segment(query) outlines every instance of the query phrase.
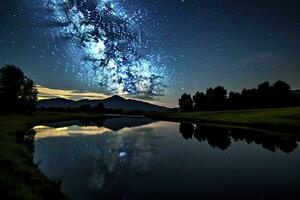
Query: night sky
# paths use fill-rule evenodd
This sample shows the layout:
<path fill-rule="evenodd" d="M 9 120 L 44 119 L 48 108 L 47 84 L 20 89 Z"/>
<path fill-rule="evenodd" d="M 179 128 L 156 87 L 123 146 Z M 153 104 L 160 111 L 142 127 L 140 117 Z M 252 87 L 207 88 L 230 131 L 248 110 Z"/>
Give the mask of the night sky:
<path fill-rule="evenodd" d="M 184 92 L 193 93 L 198 90 L 203 91 L 209 87 L 221 85 L 230 91 L 254 87 L 261 82 L 268 80 L 272 82 L 279 80 L 287 81 L 294 89 L 300 88 L 300 1 L 294 0 L 133 0 L 3 0 L 0 6 L 0 64 L 14 64 L 18 66 L 38 84 L 48 88 L 96 92 L 107 94 L 118 94 L 147 99 L 154 99 L 169 105 L 175 105 L 179 96 Z"/>

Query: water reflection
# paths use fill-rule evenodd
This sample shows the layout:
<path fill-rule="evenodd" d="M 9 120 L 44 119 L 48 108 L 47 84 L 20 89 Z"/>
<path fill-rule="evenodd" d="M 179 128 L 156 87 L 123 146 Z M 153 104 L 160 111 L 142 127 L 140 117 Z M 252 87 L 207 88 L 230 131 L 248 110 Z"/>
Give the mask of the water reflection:
<path fill-rule="evenodd" d="M 70 126 L 74 125 L 81 126 L 96 126 L 100 127 L 104 126 L 106 128 L 111 130 L 116 131 L 120 130 L 124 128 L 128 128 L 140 126 L 156 122 L 156 120 L 154 120 L 147 118 L 140 117 L 140 118 L 120 117 L 117 117 L 113 118 L 100 118 L 96 120 L 85 119 L 79 120 L 73 120 L 54 122 L 42 124 L 50 127 L 54 127 L 57 128 Z"/>
<path fill-rule="evenodd" d="M 297 144 L 296 140 L 290 139 L 284 139 L 279 136 L 275 136 L 267 135 L 263 132 L 234 128 L 226 128 L 213 126 L 201 125 L 195 125 L 191 123 L 180 123 L 179 127 L 179 131 L 182 135 L 182 137 L 186 139 L 190 139 L 194 137 L 200 142 L 206 141 L 213 148 L 217 148 L 223 150 L 227 149 L 232 145 L 232 140 L 236 142 L 240 141 L 244 141 L 248 143 L 248 144 L 253 143 L 260 145 L 264 148 L 274 152 L 278 149 L 286 153 L 289 153 L 293 151 L 297 148 Z"/>
<path fill-rule="evenodd" d="M 35 154 L 34 159 L 35 163 L 40 163 L 40 168 L 47 176 L 54 177 L 65 177 L 62 186 L 64 191 L 70 194 L 71 199 L 94 199 L 98 198 L 111 199 L 122 199 L 129 181 L 128 177 L 138 175 L 138 172 L 147 170 L 155 148 L 154 141 L 162 137 L 154 131 L 155 125 L 147 126 L 149 123 L 153 123 L 153 120 L 141 118 L 137 119 L 123 118 L 114 118 L 103 121 L 103 126 L 98 127 L 99 122 L 87 121 L 75 121 L 52 123 L 47 125 L 40 125 L 33 128 L 36 132 L 35 141 Z M 133 174 L 127 173 L 128 170 L 132 170 Z"/>
<path fill-rule="evenodd" d="M 299 158 L 300 152 L 297 150 L 289 154 L 278 152 L 272 153 L 255 145 L 244 145 L 248 143 L 259 144 L 270 149 L 279 148 L 286 152 L 290 152 L 297 148 L 297 144 L 268 137 L 258 133 L 254 136 L 252 132 L 232 129 L 224 129 L 216 127 L 202 126 L 187 123 L 157 122 L 147 119 L 112 118 L 98 121 L 99 122 L 83 121 L 61 122 L 41 125 L 34 128 L 36 130 L 34 160 L 39 166 L 40 170 L 47 176 L 62 181 L 62 191 L 71 199 L 208 199 L 260 199 L 262 195 L 272 197 L 297 197 L 300 178 L 299 168 L 300 164 Z M 227 151 L 217 151 L 213 148 L 223 149 Z"/>
<path fill-rule="evenodd" d="M 83 126 L 73 125 L 65 127 L 57 128 L 48 126 L 40 125 L 35 127 L 32 129 L 40 133 L 35 136 L 36 141 L 37 140 L 51 137 L 61 137 L 78 136 L 97 135 L 113 132 L 111 130 L 105 127 L 100 127 L 92 125 L 88 126 Z"/>

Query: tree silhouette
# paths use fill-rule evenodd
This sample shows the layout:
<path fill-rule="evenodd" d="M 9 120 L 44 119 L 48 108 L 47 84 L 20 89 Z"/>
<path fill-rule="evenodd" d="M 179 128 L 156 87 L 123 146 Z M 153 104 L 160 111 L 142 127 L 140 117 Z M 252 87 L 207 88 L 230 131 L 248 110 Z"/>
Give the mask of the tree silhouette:
<path fill-rule="evenodd" d="M 202 110 L 203 107 L 204 109 L 207 103 L 206 96 L 204 93 L 197 92 L 193 97 L 194 104 L 194 108 L 197 112 L 198 111 Z"/>
<path fill-rule="evenodd" d="M 242 107 L 241 105 L 242 101 L 242 95 L 240 93 L 236 92 L 233 92 L 233 91 L 229 93 L 228 100 L 228 107 L 231 109 L 238 109 Z"/>
<path fill-rule="evenodd" d="M 202 92 L 196 92 L 192 100 L 188 94 L 183 94 L 179 101 L 180 112 L 190 111 L 213 110 L 236 109 L 261 108 L 267 108 L 283 106 L 293 106 L 300 105 L 300 98 L 293 94 L 292 94 L 290 85 L 282 81 L 278 81 L 272 85 L 267 81 L 265 81 L 257 86 L 257 88 L 248 89 L 244 89 L 240 92 L 230 92 L 228 96 L 225 87 L 220 86 L 213 88 L 208 88 L 205 94 Z M 193 108 L 190 106 L 193 105 Z"/>
<path fill-rule="evenodd" d="M 286 83 L 282 81 L 277 81 L 277 82 L 273 84 L 271 88 L 272 94 L 272 99 L 274 100 L 274 104 L 277 106 L 281 106 L 287 103 L 290 99 L 290 92 L 291 94 L 290 88 L 292 87 Z"/>
<path fill-rule="evenodd" d="M 25 76 L 22 70 L 13 65 L 6 65 L 0 69 L 0 98 L 2 102 L 0 105 L 0 110 L 2 111 L 15 112 L 32 111 L 35 109 L 37 102 L 37 96 L 38 92 L 33 81 L 29 77 Z"/>
<path fill-rule="evenodd" d="M 271 90 L 270 83 L 267 81 L 264 82 L 258 85 L 257 90 L 257 95 L 256 93 L 258 103 L 257 106 L 260 107 L 267 107 L 268 105 L 271 101 Z"/>
<path fill-rule="evenodd" d="M 179 106 L 181 111 L 192 111 L 193 109 L 193 101 L 191 95 L 185 93 L 185 95 L 184 93 L 181 97 L 181 99 L 179 99 Z"/>
<path fill-rule="evenodd" d="M 206 98 L 208 103 L 208 107 L 211 109 L 223 109 L 225 107 L 227 95 L 227 91 L 223 88 L 225 87 L 218 86 L 214 88 L 208 88 L 206 92 Z"/>

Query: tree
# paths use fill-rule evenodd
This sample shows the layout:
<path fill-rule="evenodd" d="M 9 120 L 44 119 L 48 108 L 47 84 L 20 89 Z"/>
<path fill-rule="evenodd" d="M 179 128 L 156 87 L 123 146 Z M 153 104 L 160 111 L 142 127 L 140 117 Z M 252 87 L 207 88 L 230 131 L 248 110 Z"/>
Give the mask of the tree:
<path fill-rule="evenodd" d="M 2 111 L 15 112 L 32 111 L 35 109 L 37 102 L 37 96 L 38 92 L 33 81 L 29 77 L 25 76 L 22 70 L 13 65 L 6 65 L 0 69 L 0 98 L 2 102 L 0 106 L 0 110 Z"/>
<path fill-rule="evenodd" d="M 273 104 L 270 103 L 272 103 L 271 91 L 270 83 L 267 81 L 265 81 L 257 86 L 256 96 L 255 99 L 257 99 L 257 103 L 256 107 L 268 107 Z"/>
<path fill-rule="evenodd" d="M 242 97 L 240 93 L 232 91 L 232 92 L 229 93 L 228 100 L 228 104 L 229 108 L 235 109 L 240 108 L 241 108 L 241 104 L 242 98 L 240 97 Z"/>
<path fill-rule="evenodd" d="M 259 104 L 257 103 L 259 99 L 257 97 L 257 89 L 255 88 L 252 89 L 243 89 L 241 93 L 242 97 L 242 106 L 245 108 L 253 108 L 257 106 Z"/>
<path fill-rule="evenodd" d="M 208 107 L 211 109 L 223 109 L 225 106 L 227 98 L 227 91 L 223 88 L 225 87 L 218 86 L 214 88 L 208 88 L 206 92 L 206 96 L 208 103 Z"/>
<path fill-rule="evenodd" d="M 290 92 L 291 86 L 286 83 L 282 81 L 279 81 L 275 82 L 272 86 L 272 88 L 273 92 L 283 96 L 286 95 L 288 95 Z"/>
<path fill-rule="evenodd" d="M 272 85 L 271 88 L 271 94 L 274 101 L 274 103 L 276 106 L 280 106 L 283 105 L 288 104 L 291 96 L 291 86 L 286 83 L 282 81 L 278 81 Z"/>
<path fill-rule="evenodd" d="M 199 111 L 205 108 L 206 102 L 206 95 L 202 92 L 198 92 L 193 96 L 194 106 L 195 111 Z"/>
<path fill-rule="evenodd" d="M 186 94 L 183 94 L 179 100 L 179 104 L 180 110 L 184 112 L 188 111 L 192 111 L 193 109 L 193 101 L 191 95 L 184 93 Z"/>
<path fill-rule="evenodd" d="M 270 87 L 270 83 L 267 81 L 264 82 L 260 84 L 259 84 L 257 88 L 259 92 L 265 92 L 269 91 Z"/>

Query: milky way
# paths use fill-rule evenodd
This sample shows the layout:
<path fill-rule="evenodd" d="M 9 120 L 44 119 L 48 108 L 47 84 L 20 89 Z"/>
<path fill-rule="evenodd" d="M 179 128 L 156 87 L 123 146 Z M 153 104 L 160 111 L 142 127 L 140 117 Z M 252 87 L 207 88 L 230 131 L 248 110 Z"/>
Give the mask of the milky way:
<path fill-rule="evenodd" d="M 50 23 L 55 25 L 49 31 L 47 35 L 54 39 L 58 38 L 68 42 L 64 46 L 64 52 L 72 61 L 65 66 L 72 65 L 76 75 L 82 82 L 94 87 L 101 87 L 112 93 L 125 94 L 161 95 L 165 90 L 169 78 L 166 63 L 164 58 L 167 57 L 153 51 L 149 45 L 153 39 L 153 35 L 143 29 L 143 20 L 148 14 L 145 10 L 137 9 L 133 12 L 128 12 L 121 6 L 119 1 L 113 0 L 48 0 L 43 3 L 44 9 L 48 10 L 45 23 Z"/>

